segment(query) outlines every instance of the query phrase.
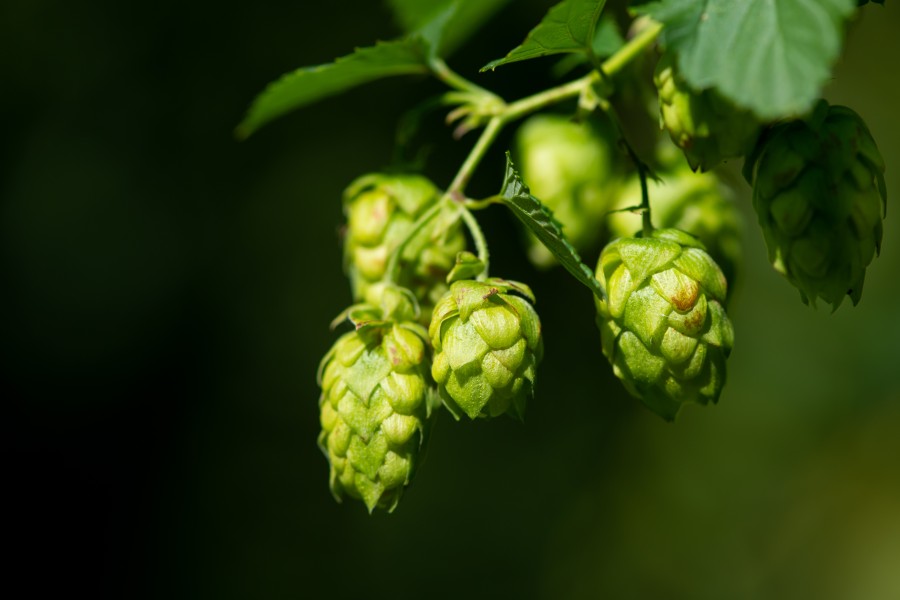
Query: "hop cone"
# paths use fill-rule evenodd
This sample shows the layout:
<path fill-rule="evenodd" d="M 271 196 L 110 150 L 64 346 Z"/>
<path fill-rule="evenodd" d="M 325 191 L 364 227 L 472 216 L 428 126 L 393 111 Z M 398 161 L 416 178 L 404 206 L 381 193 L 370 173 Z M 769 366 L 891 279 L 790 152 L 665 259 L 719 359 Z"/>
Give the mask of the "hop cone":
<path fill-rule="evenodd" d="M 342 336 L 324 357 L 319 368 L 321 432 L 318 441 L 330 464 L 330 487 L 338 502 L 345 496 L 361 499 L 371 512 L 377 507 L 391 511 L 395 508 L 413 473 L 430 411 L 430 381 L 426 349 L 427 333 L 414 320 L 411 295 L 407 298 L 393 287 L 383 293 L 384 310 L 361 304 L 348 310 L 356 329 Z"/>
<path fill-rule="evenodd" d="M 760 126 L 751 113 L 737 109 L 713 90 L 694 91 L 686 83 L 677 71 L 669 54 L 664 54 L 658 63 L 654 79 L 659 94 L 660 126 L 668 131 L 673 142 L 682 149 L 692 169 L 704 171 L 711 169 L 725 159 L 743 156 L 751 152 L 759 134 Z"/>
<path fill-rule="evenodd" d="M 428 180 L 416 175 L 375 175 L 362 176 L 348 187 L 344 196 L 344 205 L 348 223 L 345 241 L 345 265 L 352 284 L 354 300 L 379 305 L 381 284 L 391 253 L 410 231 L 416 219 L 438 201 L 441 192 Z M 398 283 L 412 290 L 426 314 L 447 288 L 444 279 L 454 264 L 456 253 L 464 249 L 465 240 L 459 221 L 452 217 L 436 219 L 409 243 L 404 249 Z"/>
<path fill-rule="evenodd" d="M 517 161 L 523 180 L 527 182 L 533 195 L 552 210 L 555 218 L 564 226 L 567 239 L 579 250 L 589 249 L 598 239 L 603 226 L 603 219 L 614 196 L 614 176 L 611 166 L 611 144 L 596 126 L 588 123 L 576 123 L 565 117 L 553 115 L 539 115 L 529 119 L 518 131 L 516 139 Z M 536 266 L 549 267 L 556 263 L 555 258 L 533 235 L 529 234 L 529 257 Z"/>
<path fill-rule="evenodd" d="M 696 238 L 676 229 L 655 230 L 650 237 L 620 238 L 607 245 L 601 254 L 596 275 L 607 295 L 607 301 L 597 301 L 598 319 L 603 352 L 630 393 L 663 418 L 672 420 L 685 402 L 716 403 L 726 379 L 726 360 L 733 345 L 733 329 L 723 307 L 727 287 L 724 275 Z"/>
<path fill-rule="evenodd" d="M 708 173 L 694 173 L 681 161 L 674 162 L 665 170 L 657 173 L 663 181 L 648 181 L 652 212 L 653 225 L 658 228 L 671 228 L 683 230 L 697 237 L 723 272 L 728 282 L 735 282 L 742 255 L 741 242 L 743 225 L 731 189 L 721 183 L 715 175 Z M 631 237 L 642 228 L 641 213 L 624 211 L 609 214 L 608 225 L 612 237 Z M 613 209 L 620 209 L 638 205 L 641 201 L 640 180 L 635 175 L 623 189 Z"/>
<path fill-rule="evenodd" d="M 464 280 L 454 282 L 448 292 L 435 307 L 429 331 L 435 353 L 432 372 L 445 405 L 458 418 L 463 413 L 474 419 L 478 417 L 495 417 L 508 411 L 518 418 L 523 418 L 527 400 L 533 393 L 536 368 L 542 357 L 543 350 L 540 321 L 530 301 L 510 294 L 515 292 L 534 301 L 531 290 L 523 284 L 499 279 L 482 281 Z"/>
<path fill-rule="evenodd" d="M 747 162 L 745 175 L 755 174 L 753 201 L 767 244 L 770 262 L 800 291 L 803 303 L 815 302 L 818 297 L 838 308 L 847 294 L 855 306 L 861 298 L 866 268 L 880 249 L 883 231 L 883 215 L 886 208 L 886 190 L 883 177 L 884 163 L 872 137 L 859 115 L 847 107 L 828 105 L 822 100 L 809 121 L 792 121 L 773 128 L 754 161 Z"/>

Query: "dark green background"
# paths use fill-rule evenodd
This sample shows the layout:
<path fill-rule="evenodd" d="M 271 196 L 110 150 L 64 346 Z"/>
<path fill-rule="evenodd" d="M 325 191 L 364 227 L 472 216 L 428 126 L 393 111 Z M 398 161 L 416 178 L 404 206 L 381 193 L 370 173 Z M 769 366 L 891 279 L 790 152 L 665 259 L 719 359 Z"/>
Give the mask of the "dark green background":
<path fill-rule="evenodd" d="M 686 410 L 675 425 L 667 425 L 625 395 L 600 354 L 590 294 L 561 272 L 537 273 L 522 261 L 511 217 L 495 208 L 483 215 L 496 273 L 533 283 L 545 331 L 546 356 L 527 422 L 455 423 L 443 414 L 421 470 L 396 514 L 368 516 L 359 504 L 336 505 L 327 489 L 327 465 L 318 448 L 316 365 L 335 337 L 327 324 L 350 300 L 338 239 L 341 190 L 357 175 L 384 167 L 392 152 L 394 123 L 407 108 L 441 89 L 422 77 L 380 82 L 278 121 L 243 144 L 230 135 L 250 100 L 269 80 L 297 66 L 322 62 L 398 32 L 379 2 L 292 2 L 65 2 L 13 0 L 0 5 L 0 119 L 0 233 L 0 355 L 8 416 L 3 419 L 10 475 L 5 490 L 14 571 L 35 595 L 53 588 L 118 597 L 252 598 L 435 597 L 747 599 L 751 598 L 900 598 L 900 231 L 892 205 L 885 226 L 884 254 L 870 267 L 861 306 L 811 310 L 768 265 L 745 185 L 740 190 L 747 219 L 746 268 L 731 312 L 738 336 L 720 406 Z M 888 190 L 900 194 L 899 5 L 863 8 L 825 95 L 863 114 L 886 158 Z M 477 76 L 475 68 L 512 48 L 544 12 L 547 2 L 518 1 L 450 60 L 458 70 L 512 98 L 537 90 L 551 61 L 526 63 Z M 474 139 L 454 143 L 435 115 L 422 137 L 435 144 L 427 173 L 446 186 Z M 470 192 L 485 196 L 499 187 L 506 136 L 481 166 Z"/>

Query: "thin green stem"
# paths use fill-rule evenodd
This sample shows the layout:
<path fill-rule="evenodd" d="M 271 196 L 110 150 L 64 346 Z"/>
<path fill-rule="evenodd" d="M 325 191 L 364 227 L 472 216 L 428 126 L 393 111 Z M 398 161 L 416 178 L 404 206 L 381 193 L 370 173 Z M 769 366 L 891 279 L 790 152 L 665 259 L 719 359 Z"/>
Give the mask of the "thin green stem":
<path fill-rule="evenodd" d="M 480 200 L 469 199 L 467 198 L 464 202 L 464 206 L 470 210 L 476 211 L 485 209 L 494 204 L 502 204 L 502 197 L 498 195 L 494 195 Z"/>
<path fill-rule="evenodd" d="M 496 97 L 495 94 L 463 77 L 451 69 L 443 59 L 436 57 L 429 62 L 429 66 L 436 77 L 448 85 L 448 86 L 461 91 L 492 97 Z"/>
<path fill-rule="evenodd" d="M 412 239 L 416 237 L 433 219 L 437 217 L 445 206 L 445 201 L 442 199 L 437 202 L 417 219 L 407 234 L 394 249 L 391 255 L 385 271 L 384 281 L 388 283 L 396 284 L 398 281 L 401 257 L 406 247 Z"/>
<path fill-rule="evenodd" d="M 625 45 L 603 63 L 602 68 L 603 72 L 611 77 L 640 54 L 645 49 L 652 44 L 663 30 L 663 24 L 656 22 L 651 22 L 646 28 L 641 31 Z"/>
<path fill-rule="evenodd" d="M 611 78 L 656 40 L 664 25 L 654 22 L 627 43 L 613 55 L 601 64 L 599 68 L 580 78 L 522 99 L 509 104 L 501 116 L 505 123 L 550 105 L 581 94 L 585 89 L 601 79 L 601 72 L 607 77 Z"/>
<path fill-rule="evenodd" d="M 464 199 L 464 190 L 475 170 L 485 154 L 490 147 L 503 125 L 503 119 L 500 117 L 493 117 L 488 123 L 449 187 L 446 193 L 454 200 L 460 202 Z"/>
<path fill-rule="evenodd" d="M 501 116 L 504 122 L 509 122 L 556 103 L 580 95 L 585 88 L 597 80 L 598 75 L 595 70 L 587 75 L 562 85 L 554 87 L 524 98 L 509 104 Z"/>
<path fill-rule="evenodd" d="M 489 252 L 486 240 L 477 220 L 471 212 L 464 206 L 460 206 L 461 212 L 461 216 L 467 227 L 473 239 L 479 260 L 484 264 L 484 269 L 478 277 L 478 280 L 483 280 L 487 278 L 489 270 Z"/>
<path fill-rule="evenodd" d="M 650 237 L 653 231 L 653 227 L 652 223 L 648 189 L 646 168 L 642 163 L 638 163 L 638 173 L 640 181 L 642 198 L 641 204 L 642 210 L 642 229 L 644 237 Z"/>

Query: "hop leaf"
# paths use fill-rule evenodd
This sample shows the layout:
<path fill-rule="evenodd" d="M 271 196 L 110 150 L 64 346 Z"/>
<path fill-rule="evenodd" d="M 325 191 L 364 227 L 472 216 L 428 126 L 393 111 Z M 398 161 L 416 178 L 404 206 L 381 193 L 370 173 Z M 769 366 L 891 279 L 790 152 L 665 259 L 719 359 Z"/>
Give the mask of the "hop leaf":
<path fill-rule="evenodd" d="M 380 304 L 381 283 L 391 254 L 410 231 L 417 218 L 439 200 L 440 192 L 432 183 L 423 177 L 412 175 L 386 175 L 374 174 L 359 178 L 346 189 L 344 197 L 344 206 L 348 222 L 345 240 L 345 266 L 351 281 L 354 300 L 376 305 Z M 398 283 L 412 290 L 428 316 L 431 307 L 447 289 L 444 279 L 455 263 L 456 254 L 465 248 L 465 240 L 457 215 L 446 214 L 438 218 L 413 239 L 404 249 Z"/>
<path fill-rule="evenodd" d="M 607 300 L 596 300 L 603 352 L 629 392 L 666 420 L 672 420 L 686 401 L 704 404 L 718 401 L 726 376 L 725 363 L 733 344 L 733 329 L 723 307 L 727 286 L 724 275 L 697 239 L 679 230 L 663 229 L 654 232 L 650 237 L 620 238 L 607 245 L 599 259 L 597 277 L 607 294 Z"/>
<path fill-rule="evenodd" d="M 737 276 L 742 254 L 741 243 L 743 223 L 735 202 L 733 191 L 711 173 L 693 173 L 675 154 L 675 149 L 667 144 L 672 156 L 664 153 L 662 170 L 657 171 L 660 181 L 648 181 L 654 227 L 680 229 L 697 237 L 723 272 L 729 284 L 729 293 Z M 623 188 L 613 208 L 620 211 L 609 215 L 607 223 L 612 237 L 631 237 L 641 229 L 641 215 L 636 212 L 623 211 L 623 209 L 639 205 L 641 200 L 641 190 L 639 178 L 634 175 Z"/>
<path fill-rule="evenodd" d="M 423 328 L 411 320 L 415 314 L 412 297 L 389 287 L 383 292 L 384 304 L 381 310 L 368 306 L 353 307 L 347 312 L 357 328 L 339 338 L 322 361 L 319 370 L 321 432 L 317 442 L 330 463 L 330 489 L 339 502 L 346 496 L 363 500 L 370 513 L 377 507 L 393 512 L 412 476 L 424 437 L 431 404 L 429 397 L 433 392 L 428 371 L 427 336 Z"/>
<path fill-rule="evenodd" d="M 559 115 L 539 115 L 529 119 L 518 131 L 516 139 L 517 161 L 523 180 L 527 182 L 532 194 L 553 211 L 554 216 L 563 226 L 566 237 L 578 251 L 584 251 L 598 241 L 604 218 L 615 195 L 615 175 L 612 167 L 611 138 L 591 123 L 577 123 Z M 533 235 L 529 235 L 529 257 L 536 266 L 547 267 L 557 264 L 555 258 Z"/>
<path fill-rule="evenodd" d="M 509 292 L 515 292 L 534 302 L 534 298 L 528 286 L 499 278 L 483 281 L 463 280 L 454 282 L 448 292 L 435 307 L 429 331 L 435 353 L 432 372 L 445 405 L 458 419 L 462 413 L 472 418 L 494 417 L 507 412 L 523 419 L 526 402 L 533 394 L 536 369 L 542 357 L 543 350 L 540 321 L 530 302 Z"/>
<path fill-rule="evenodd" d="M 746 155 L 752 150 L 760 130 L 760 125 L 750 112 L 739 110 L 713 90 L 696 91 L 691 89 L 676 70 L 668 53 L 663 55 L 657 66 L 654 81 L 659 92 L 660 128 L 667 130 L 673 142 L 684 151 L 685 157 L 693 170 L 707 171 L 718 165 L 722 160 Z"/>
<path fill-rule="evenodd" d="M 874 140 L 859 115 L 847 107 L 828 105 L 822 100 L 808 121 L 791 121 L 773 128 L 755 157 L 745 165 L 745 173 L 754 184 L 753 201 L 767 244 L 770 262 L 800 291 L 802 302 L 815 304 L 817 298 L 821 298 L 837 309 L 847 294 L 857 304 L 861 297 L 866 269 L 880 249 L 883 232 L 883 217 L 886 206 L 886 191 L 883 175 L 885 166 Z"/>

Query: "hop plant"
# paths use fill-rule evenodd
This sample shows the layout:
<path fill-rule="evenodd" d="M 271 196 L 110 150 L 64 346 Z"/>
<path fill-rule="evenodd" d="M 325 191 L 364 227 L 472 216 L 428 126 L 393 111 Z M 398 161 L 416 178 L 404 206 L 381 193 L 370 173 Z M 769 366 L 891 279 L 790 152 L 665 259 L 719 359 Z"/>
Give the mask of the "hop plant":
<path fill-rule="evenodd" d="M 377 507 L 390 511 L 395 508 L 412 476 L 425 434 L 433 390 L 429 372 L 427 334 L 415 321 L 415 301 L 410 291 L 388 286 L 382 292 L 382 309 L 361 304 L 346 311 L 356 329 L 340 337 L 320 363 L 318 379 L 322 391 L 319 402 L 322 429 L 318 441 L 330 464 L 330 489 L 339 502 L 346 496 L 363 500 L 370 513 Z"/>
<path fill-rule="evenodd" d="M 360 177 L 348 187 L 344 195 L 344 205 L 348 223 L 345 239 L 345 266 L 351 281 L 354 300 L 377 305 L 387 265 L 392 252 L 411 230 L 417 218 L 439 200 L 440 192 L 429 180 L 417 175 L 386 175 L 374 174 Z M 444 279 L 452 267 L 457 253 L 465 248 L 465 239 L 458 221 L 452 214 L 434 221 L 405 246 L 401 260 L 401 271 L 398 284 L 411 289 L 427 315 L 434 304 L 447 289 Z"/>
<path fill-rule="evenodd" d="M 664 164 L 664 170 L 658 172 L 661 181 L 648 181 L 649 191 L 652 202 L 652 219 L 654 227 L 679 229 L 690 233 L 699 239 L 715 262 L 720 266 L 729 284 L 729 294 L 737 277 L 742 255 L 742 237 L 743 223 L 731 189 L 710 173 L 695 174 L 681 161 L 668 160 Z M 635 175 L 624 186 L 613 208 L 619 211 L 608 215 L 608 227 L 612 237 L 631 237 L 642 228 L 641 214 L 623 209 L 641 204 L 641 187 L 639 178 Z"/>
<path fill-rule="evenodd" d="M 521 419 L 528 399 L 533 395 L 536 369 L 543 355 L 540 320 L 531 303 L 535 299 L 530 289 L 522 283 L 493 278 L 483 281 L 465 279 L 452 283 L 450 289 L 435 307 L 429 331 L 435 353 L 432 372 L 445 406 L 458 418 L 463 414 L 473 419 L 480 417 L 494 417 L 508 412 Z M 512 291 L 524 297 L 514 296 Z"/>
<path fill-rule="evenodd" d="M 816 299 L 821 298 L 836 310 L 848 294 L 855 306 L 861 298 L 866 268 L 880 250 L 883 232 L 883 216 L 886 209 L 886 189 L 883 176 L 885 165 L 871 134 L 858 114 L 845 106 L 830 106 L 822 100 L 808 121 L 789 121 L 772 129 L 754 160 L 748 162 L 745 174 L 754 181 L 753 202 L 767 244 L 770 263 L 799 290 L 804 303 L 815 305 Z"/>
<path fill-rule="evenodd" d="M 627 390 L 652 410 L 668 420 L 673 420 L 683 404 L 689 402 L 704 404 L 717 402 L 726 378 L 726 361 L 733 344 L 733 329 L 723 307 L 727 289 L 726 278 L 696 237 L 675 229 L 659 229 L 647 237 L 620 238 L 607 245 L 600 257 L 596 273 L 607 299 L 596 301 L 603 352 Z"/>
<path fill-rule="evenodd" d="M 442 151 L 439 172 L 449 178 L 445 192 L 421 176 L 376 174 L 359 178 L 345 191 L 345 266 L 357 305 L 345 312 L 356 328 L 339 339 L 320 364 L 321 446 L 329 460 L 331 488 L 337 498 L 360 498 L 369 509 L 394 509 L 411 477 L 434 409 L 444 405 L 458 418 L 523 417 L 543 352 L 541 326 L 529 287 L 504 279 L 486 279 L 490 249 L 476 213 L 493 206 L 508 209 L 528 233 L 528 258 L 539 267 L 558 265 L 595 296 L 602 351 L 628 391 L 666 419 L 674 419 L 684 403 L 717 403 L 724 385 L 734 331 L 724 308 L 740 257 L 740 221 L 729 190 L 706 172 L 728 158 L 745 157 L 745 177 L 754 184 L 754 202 L 773 263 L 800 291 L 804 301 L 827 300 L 836 308 L 847 294 L 858 303 L 867 267 L 880 250 L 885 203 L 884 164 L 863 121 L 849 109 L 822 104 L 807 121 L 787 121 L 814 109 L 858 6 L 869 2 L 755 2 L 752 10 L 727 10 L 725 0 L 668 0 L 639 3 L 624 36 L 617 26 L 627 24 L 602 1 L 558 0 L 515 48 L 480 68 L 482 73 L 543 56 L 565 54 L 552 71 L 566 80 L 518 98 L 500 98 L 486 76 L 477 83 L 451 67 L 452 53 L 504 3 L 493 0 L 389 2 L 404 35 L 354 50 L 330 63 L 295 70 L 263 90 L 235 132 L 242 138 L 285 113 L 382 78 L 431 74 L 443 92 L 409 109 L 398 126 L 394 161 L 426 169 L 425 119 L 442 109 L 456 139 L 481 129 L 463 161 L 449 166 Z M 523 119 L 497 191 L 483 191 L 484 169 L 508 125 Z M 675 143 L 658 157 L 663 184 L 648 186 L 644 151 L 656 147 L 663 129 Z M 595 270 L 582 261 L 605 232 L 619 237 L 603 248 Z M 639 176 L 626 179 L 619 158 L 633 164 Z M 572 116 L 538 115 L 570 107 Z M 658 96 L 658 114 L 646 100 Z M 602 112 L 602 120 L 575 121 Z M 465 252 L 469 238 L 478 254 Z"/>
<path fill-rule="evenodd" d="M 659 94 L 660 128 L 667 130 L 673 142 L 683 150 L 690 167 L 694 170 L 707 171 L 718 165 L 722 160 L 746 155 L 752 150 L 760 130 L 760 125 L 750 112 L 740 110 L 712 90 L 692 90 L 680 75 L 669 53 L 664 53 L 657 66 L 654 79 Z"/>
<path fill-rule="evenodd" d="M 612 169 L 611 143 L 595 123 L 578 123 L 560 115 L 538 115 L 528 119 L 517 132 L 516 144 L 520 173 L 534 195 L 553 211 L 554 217 L 563 225 L 566 236 L 577 250 L 586 250 L 598 241 L 603 227 L 603 220 L 615 195 L 616 175 Z M 538 267 L 549 267 L 556 263 L 556 258 L 530 233 L 528 239 L 528 257 Z"/>

